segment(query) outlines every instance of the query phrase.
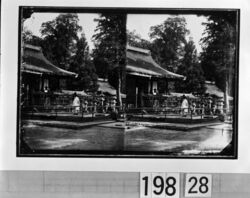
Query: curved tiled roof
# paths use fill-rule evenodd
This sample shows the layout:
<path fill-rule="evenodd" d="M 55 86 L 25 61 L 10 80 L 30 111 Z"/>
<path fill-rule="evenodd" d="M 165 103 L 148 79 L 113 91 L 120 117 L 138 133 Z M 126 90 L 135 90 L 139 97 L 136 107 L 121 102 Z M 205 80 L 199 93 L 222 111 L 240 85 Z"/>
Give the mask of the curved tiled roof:
<path fill-rule="evenodd" d="M 116 89 L 112 86 L 110 85 L 108 81 L 103 79 L 99 78 L 97 83 L 99 87 L 98 86 L 98 91 L 100 91 L 101 92 L 112 96 L 116 96 Z M 124 98 L 126 98 L 126 95 L 121 93 L 121 97 Z"/>
<path fill-rule="evenodd" d="M 126 71 L 132 75 L 139 75 L 151 77 L 162 77 L 172 79 L 184 79 L 184 76 L 169 71 L 163 68 L 158 64 L 154 61 L 149 50 L 128 46 L 127 47 L 127 62 Z"/>
<path fill-rule="evenodd" d="M 62 76 L 71 76 L 76 77 L 77 75 L 76 73 L 65 70 L 58 67 L 53 64 L 48 60 L 46 58 L 43 54 L 42 51 L 41 47 L 34 46 L 32 45 L 27 45 L 27 43 L 24 47 L 23 63 L 21 67 L 21 70 L 24 72 L 34 73 L 41 74 L 53 75 Z"/>

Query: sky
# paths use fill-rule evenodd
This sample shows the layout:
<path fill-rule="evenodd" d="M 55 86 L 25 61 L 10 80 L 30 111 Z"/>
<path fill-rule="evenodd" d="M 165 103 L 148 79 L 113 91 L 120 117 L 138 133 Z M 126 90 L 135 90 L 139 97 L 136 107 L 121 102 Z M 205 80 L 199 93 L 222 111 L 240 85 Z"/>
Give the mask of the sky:
<path fill-rule="evenodd" d="M 131 31 L 135 30 L 137 34 L 141 35 L 141 37 L 147 40 L 150 40 L 149 36 L 150 26 L 158 25 L 172 15 L 154 14 L 128 14 L 127 19 L 127 30 Z M 186 37 L 192 37 L 197 49 L 198 53 L 202 51 L 201 46 L 199 42 L 202 37 L 202 34 L 205 28 L 201 23 L 207 21 L 204 16 L 188 15 L 178 15 L 181 17 L 185 17 L 187 24 L 187 29 L 190 29 L 190 34 Z M 79 25 L 83 27 L 83 31 L 85 35 L 91 51 L 94 47 L 92 39 L 97 22 L 94 21 L 95 18 L 98 18 L 98 14 L 93 13 L 78 13 L 79 21 Z M 33 13 L 31 17 L 24 22 L 24 27 L 31 31 L 35 36 L 41 36 L 40 31 L 41 23 L 49 21 L 55 19 L 58 15 L 58 13 Z"/>

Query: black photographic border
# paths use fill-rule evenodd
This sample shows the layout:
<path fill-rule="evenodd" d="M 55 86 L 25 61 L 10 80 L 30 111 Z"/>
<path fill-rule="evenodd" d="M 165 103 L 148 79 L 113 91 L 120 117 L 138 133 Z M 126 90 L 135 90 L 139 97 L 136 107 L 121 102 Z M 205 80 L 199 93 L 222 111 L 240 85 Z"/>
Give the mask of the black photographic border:
<path fill-rule="evenodd" d="M 18 55 L 17 90 L 17 100 L 16 143 L 16 157 L 46 157 L 75 158 L 140 158 L 173 159 L 234 159 L 238 159 L 238 122 L 239 78 L 239 54 L 240 48 L 239 44 L 240 36 L 240 9 L 206 8 L 146 8 L 116 7 L 84 7 L 42 6 L 19 6 L 18 33 Z M 67 153 L 67 151 L 52 151 L 48 150 L 44 151 L 37 151 L 31 154 L 24 154 L 20 153 L 21 148 L 20 137 L 20 120 L 21 116 L 20 103 L 20 78 L 21 73 L 20 69 L 21 61 L 21 38 L 23 10 L 32 10 L 33 12 L 48 13 L 52 12 L 61 13 L 113 13 L 136 14 L 195 14 L 199 15 L 220 13 L 221 14 L 229 12 L 235 12 L 237 21 L 236 28 L 236 52 L 234 78 L 235 76 L 234 95 L 234 103 L 233 126 L 233 134 L 234 156 L 229 156 L 211 155 L 183 156 L 169 155 L 165 152 L 157 151 L 114 151 L 75 151 Z"/>

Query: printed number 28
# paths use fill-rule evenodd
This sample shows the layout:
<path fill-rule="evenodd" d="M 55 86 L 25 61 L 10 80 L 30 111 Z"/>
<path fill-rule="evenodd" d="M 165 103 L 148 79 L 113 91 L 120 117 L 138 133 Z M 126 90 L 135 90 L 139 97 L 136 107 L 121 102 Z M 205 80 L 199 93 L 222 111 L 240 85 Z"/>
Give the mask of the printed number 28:
<path fill-rule="evenodd" d="M 185 197 L 210 197 L 211 195 L 211 184 L 212 178 L 211 180 L 211 175 L 205 174 L 207 175 L 199 174 L 187 174 L 186 177 Z"/>
<path fill-rule="evenodd" d="M 198 191 L 201 193 L 207 193 L 208 191 L 208 178 L 204 176 L 199 178 L 199 182 L 198 186 L 199 184 L 198 190 L 194 190 L 198 182 L 198 179 L 195 177 L 190 177 L 188 181 L 191 182 L 193 182 L 193 184 L 189 190 L 188 193 L 194 194 L 198 193 Z"/>

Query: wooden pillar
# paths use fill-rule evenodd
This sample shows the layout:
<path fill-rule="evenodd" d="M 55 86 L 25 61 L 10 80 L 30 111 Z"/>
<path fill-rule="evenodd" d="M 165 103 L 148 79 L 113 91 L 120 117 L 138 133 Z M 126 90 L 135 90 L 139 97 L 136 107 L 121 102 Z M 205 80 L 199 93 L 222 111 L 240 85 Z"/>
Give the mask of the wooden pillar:
<path fill-rule="evenodd" d="M 135 90 L 135 108 L 139 107 L 138 106 L 138 87 L 136 85 Z"/>
<path fill-rule="evenodd" d="M 151 78 L 150 80 L 151 86 L 150 91 L 151 95 L 153 92 L 153 82 Z"/>
<path fill-rule="evenodd" d="M 148 82 L 148 86 L 147 93 L 150 93 L 151 89 L 151 79 L 149 79 Z"/>
<path fill-rule="evenodd" d="M 166 85 L 165 90 L 167 94 L 169 92 L 168 83 L 168 79 L 166 77 L 165 81 Z"/>
<path fill-rule="evenodd" d="M 134 91 L 135 95 L 135 108 L 137 108 L 137 104 L 138 106 L 137 102 L 138 103 L 137 101 L 138 97 L 137 98 L 138 94 L 138 89 L 137 80 L 137 76 L 135 79 L 135 87 L 134 85 L 135 89 L 135 93 Z"/>

